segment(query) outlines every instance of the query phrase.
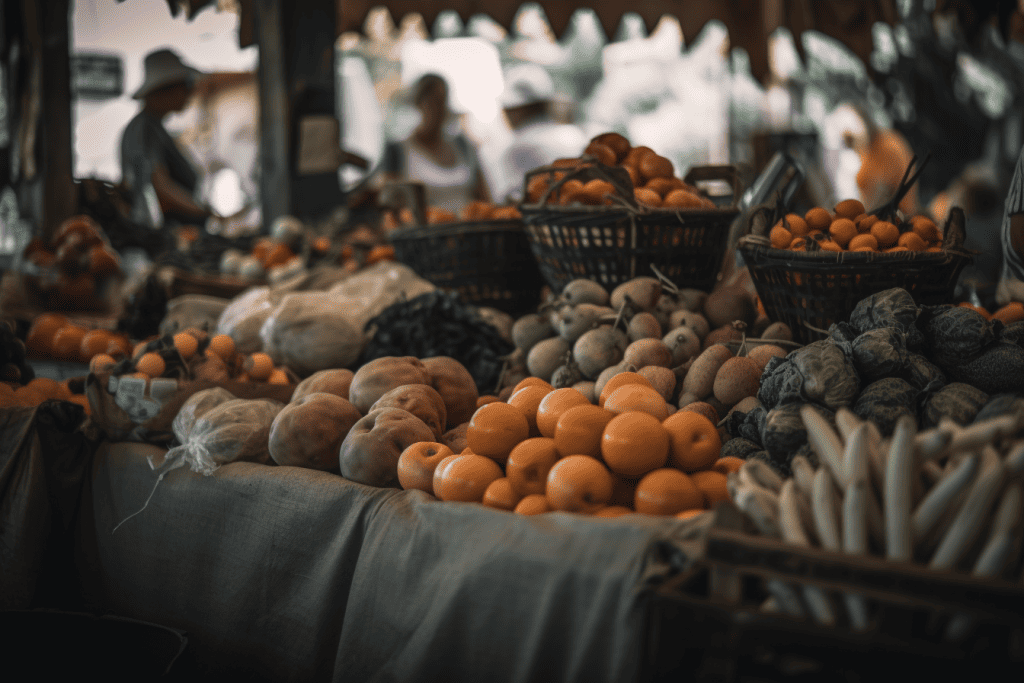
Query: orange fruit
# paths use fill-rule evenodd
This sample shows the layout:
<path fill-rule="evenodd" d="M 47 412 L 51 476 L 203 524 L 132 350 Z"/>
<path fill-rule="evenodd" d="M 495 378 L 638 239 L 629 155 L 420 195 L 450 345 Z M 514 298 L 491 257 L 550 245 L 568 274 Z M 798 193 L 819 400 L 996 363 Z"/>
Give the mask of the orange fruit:
<path fill-rule="evenodd" d="M 275 367 L 273 361 L 270 356 L 262 352 L 254 352 L 247 357 L 244 362 L 243 369 L 250 378 L 257 381 L 265 381 L 269 378 Z"/>
<path fill-rule="evenodd" d="M 503 477 L 493 481 L 484 493 L 482 500 L 483 505 L 497 509 L 513 511 L 518 503 L 522 500 L 522 497 L 513 490 L 507 477 Z"/>
<path fill-rule="evenodd" d="M 26 385 L 14 389 L 14 400 L 23 406 L 35 406 L 47 400 L 47 396 L 37 388 L 30 387 Z"/>
<path fill-rule="evenodd" d="M 912 231 L 910 231 L 900 235 L 897 242 L 898 246 L 902 246 L 911 251 L 924 251 L 927 247 L 927 246 L 923 239 L 916 233 Z"/>
<path fill-rule="evenodd" d="M 833 219 L 832 215 L 828 210 L 821 207 L 814 207 L 805 214 L 805 221 L 810 231 L 818 230 L 823 231 L 828 229 Z"/>
<path fill-rule="evenodd" d="M 514 509 L 514 513 L 529 516 L 550 512 L 551 508 L 545 495 L 541 493 L 529 495 L 521 499 Z"/>
<path fill-rule="evenodd" d="M 795 237 L 787 248 L 792 249 L 790 250 L 806 251 L 807 237 Z"/>
<path fill-rule="evenodd" d="M 554 464 L 548 474 L 545 494 L 552 509 L 562 511 L 592 514 L 607 505 L 612 495 L 613 485 L 612 475 L 601 461 L 586 455 L 571 455 L 560 460 Z"/>
<path fill-rule="evenodd" d="M 660 205 L 660 199 L 674 189 L 678 189 L 678 186 L 669 178 L 652 178 L 644 184 L 643 189 L 655 192 L 659 195 L 659 200 L 658 204 Z"/>
<path fill-rule="evenodd" d="M 615 189 L 609 182 L 596 178 L 585 182 L 580 197 L 584 203 L 595 205 L 602 205 L 610 202 L 610 197 L 615 194 Z"/>
<path fill-rule="evenodd" d="M 933 220 L 925 216 L 920 215 L 911 218 L 912 231 L 918 235 L 925 243 L 942 240 L 942 236 L 937 226 Z"/>
<path fill-rule="evenodd" d="M 468 454 L 468 448 L 462 454 L 453 454 L 444 456 L 434 467 L 433 474 L 431 481 L 431 489 L 435 497 L 440 497 L 440 493 L 443 475 L 445 470 L 451 462 L 460 455 Z"/>
<path fill-rule="evenodd" d="M 643 185 L 643 180 L 638 169 L 632 165 L 620 164 L 619 167 L 626 171 L 633 187 L 637 187 Z"/>
<path fill-rule="evenodd" d="M 643 477 L 638 484 L 635 495 L 634 509 L 639 513 L 653 515 L 674 515 L 685 510 L 704 507 L 704 497 L 686 473 L 673 468 L 661 468 L 652 471 Z"/>
<path fill-rule="evenodd" d="M 661 421 L 668 417 L 668 404 L 654 388 L 630 382 L 616 389 L 606 398 L 603 408 L 617 414 L 629 411 L 639 411 L 647 413 Z"/>
<path fill-rule="evenodd" d="M 797 214 L 791 213 L 785 216 L 783 227 L 789 230 L 794 237 L 803 237 L 809 234 L 810 229 L 805 219 Z"/>
<path fill-rule="evenodd" d="M 27 383 L 24 387 L 38 392 L 46 398 L 63 398 L 63 393 L 61 390 L 61 385 L 58 381 L 48 377 L 37 377 Z"/>
<path fill-rule="evenodd" d="M 743 459 L 733 456 L 725 456 L 717 459 L 712 466 L 712 470 L 727 476 L 727 475 L 740 469 L 745 461 Z"/>
<path fill-rule="evenodd" d="M 226 362 L 231 360 L 235 353 L 235 344 L 233 338 L 225 334 L 218 334 L 211 337 L 207 348 L 214 351 L 220 358 Z"/>
<path fill-rule="evenodd" d="M 616 413 L 601 407 L 590 404 L 571 407 L 562 414 L 557 421 L 553 439 L 555 448 L 561 457 L 577 454 L 587 455 L 599 459 L 601 452 L 601 441 L 605 426 L 615 417 Z"/>
<path fill-rule="evenodd" d="M 113 357 L 105 353 L 100 353 L 92 356 L 89 365 L 90 372 L 94 373 L 99 373 L 107 371 L 114 366 L 117 362 Z"/>
<path fill-rule="evenodd" d="M 600 509 L 594 513 L 594 517 L 605 518 L 615 518 L 635 512 L 627 507 L 619 505 L 610 505 Z"/>
<path fill-rule="evenodd" d="M 195 336 L 187 332 L 181 332 L 173 335 L 173 344 L 183 359 L 187 361 L 193 357 L 198 350 L 199 343 Z"/>
<path fill-rule="evenodd" d="M 397 465 L 397 473 L 400 486 L 405 490 L 416 489 L 429 493 L 433 493 L 433 478 L 435 470 L 442 460 L 454 453 L 446 444 L 425 441 L 413 443 L 404 450 L 400 456 Z"/>
<path fill-rule="evenodd" d="M 560 458 L 553 439 L 542 437 L 535 437 L 524 440 L 513 448 L 505 465 L 506 475 L 513 490 L 521 496 L 545 492 L 548 473 L 551 468 Z"/>
<path fill-rule="evenodd" d="M 75 362 L 82 360 L 81 348 L 82 340 L 89 330 L 79 325 L 67 324 L 57 330 L 52 339 L 52 354 L 60 360 Z"/>
<path fill-rule="evenodd" d="M 861 201 L 854 199 L 848 199 L 839 202 L 834 208 L 834 213 L 836 217 L 853 219 L 865 213 L 865 207 Z"/>
<path fill-rule="evenodd" d="M 132 353 L 133 348 L 128 337 L 122 334 L 115 333 L 110 336 L 107 348 L 105 351 L 106 354 L 116 359 L 127 357 Z"/>
<path fill-rule="evenodd" d="M 852 239 L 858 235 L 858 231 L 852 220 L 845 218 L 836 218 L 830 225 L 828 229 L 830 235 L 833 241 L 841 247 L 845 249 Z"/>
<path fill-rule="evenodd" d="M 818 243 L 822 250 L 826 251 L 835 252 L 840 252 L 844 250 L 840 245 L 835 242 L 831 240 L 824 240 Z"/>
<path fill-rule="evenodd" d="M 656 191 L 645 188 L 638 188 L 634 190 L 634 198 L 638 203 L 653 207 L 659 207 L 662 203 L 662 198 Z"/>
<path fill-rule="evenodd" d="M 370 249 L 365 260 L 366 265 L 370 265 L 384 261 L 391 261 L 395 260 L 395 251 L 393 245 L 377 245 Z"/>
<path fill-rule="evenodd" d="M 582 198 L 584 187 L 583 181 L 575 179 L 570 179 L 565 182 L 558 191 L 558 199 L 561 204 L 570 204 L 576 202 L 582 202 L 585 200 Z"/>
<path fill-rule="evenodd" d="M 513 448 L 529 437 L 529 423 L 526 416 L 518 409 L 506 403 L 495 402 L 484 405 L 475 411 L 469 423 L 466 433 L 466 442 L 473 452 L 504 464 Z"/>
<path fill-rule="evenodd" d="M 266 380 L 268 384 L 281 385 L 289 385 L 291 382 L 287 374 L 280 368 L 275 368 L 271 373 L 267 380 Z"/>
<path fill-rule="evenodd" d="M 486 491 L 492 482 L 503 477 L 502 470 L 493 459 L 477 454 L 461 454 L 448 463 L 441 475 L 438 497 L 444 501 L 481 502 Z"/>
<path fill-rule="evenodd" d="M 139 341 L 133 348 L 132 354 L 132 358 L 135 359 L 139 358 L 142 354 L 146 352 L 148 341 Z"/>
<path fill-rule="evenodd" d="M 554 387 L 548 382 L 538 377 L 531 376 L 525 378 L 515 385 L 512 392 L 513 394 L 527 386 L 542 386 L 546 387 L 550 390 L 554 390 Z"/>
<path fill-rule="evenodd" d="M 969 302 L 964 301 L 957 304 L 958 307 L 968 308 L 975 311 L 981 315 L 986 319 L 990 319 L 992 314 L 986 309 L 983 307 L 974 305 Z"/>
<path fill-rule="evenodd" d="M 888 248 L 896 245 L 899 238 L 899 230 L 893 223 L 886 221 L 875 221 L 869 227 L 870 234 L 876 239 L 879 248 Z"/>
<path fill-rule="evenodd" d="M 621 159 L 621 164 L 638 167 L 641 162 L 642 158 L 649 154 L 657 154 L 649 146 L 634 146 L 626 153 L 625 157 Z"/>
<path fill-rule="evenodd" d="M 676 514 L 675 516 L 677 519 L 684 520 L 692 518 L 702 514 L 706 512 L 706 510 L 699 508 L 695 508 L 693 509 L 685 510 Z"/>
<path fill-rule="evenodd" d="M 669 437 L 670 448 L 669 459 L 674 466 L 685 472 L 693 472 L 706 469 L 714 464 L 719 457 L 721 449 L 721 438 L 714 423 L 702 414 L 686 410 L 680 410 L 664 420 L 663 426 Z"/>
<path fill-rule="evenodd" d="M 910 251 L 906 247 L 902 246 L 898 246 L 883 250 L 885 253 L 904 252 Z"/>
<path fill-rule="evenodd" d="M 663 156 L 654 153 L 644 155 L 636 166 L 642 178 L 646 181 L 656 178 L 673 178 L 675 170 L 671 160 Z"/>
<path fill-rule="evenodd" d="M 653 386 L 647 378 L 636 372 L 625 371 L 616 374 L 611 377 L 602 389 L 601 393 L 598 400 L 598 405 L 603 407 L 608 396 L 617 389 L 627 384 L 638 384 L 652 388 Z"/>
<path fill-rule="evenodd" d="M 331 244 L 330 238 L 326 236 L 319 236 L 313 241 L 312 246 L 315 251 L 322 253 L 329 251 Z"/>
<path fill-rule="evenodd" d="M 267 256 L 275 243 L 268 237 L 262 237 L 255 241 L 251 254 L 251 255 L 262 263 L 265 261 Z"/>
<path fill-rule="evenodd" d="M 492 395 L 482 395 L 477 398 L 476 407 L 478 408 L 485 404 L 500 401 L 499 397 Z"/>
<path fill-rule="evenodd" d="M 159 354 L 154 352 L 148 352 L 141 355 L 136 362 L 135 366 L 138 372 L 144 373 L 151 378 L 161 377 L 166 368 L 165 362 Z"/>
<path fill-rule="evenodd" d="M 991 318 L 1002 322 L 1007 325 L 1024 320 L 1024 303 L 1018 302 L 1010 302 L 1010 303 L 998 309 L 992 314 Z"/>
<path fill-rule="evenodd" d="M 703 471 L 693 472 L 690 476 L 691 480 L 704 497 L 704 507 L 711 509 L 718 501 L 730 500 L 730 497 L 727 486 L 727 476 L 719 472 L 712 470 L 701 470 Z"/>
<path fill-rule="evenodd" d="M 553 438 L 559 417 L 569 408 L 580 405 L 590 405 L 589 400 L 579 391 L 570 387 L 557 389 L 547 394 L 538 405 L 536 416 L 537 426 L 542 436 Z"/>
<path fill-rule="evenodd" d="M 29 355 L 40 356 L 46 356 L 52 354 L 53 340 L 57 332 L 69 323 L 65 316 L 54 313 L 44 313 L 33 320 L 26 337 L 26 347 Z"/>
<path fill-rule="evenodd" d="M 628 139 L 624 136 L 618 133 L 612 132 L 607 132 L 596 136 L 590 140 L 590 143 L 600 143 L 606 145 L 614 151 L 618 160 L 622 159 L 628 154 L 631 149 L 631 145 Z"/>
<path fill-rule="evenodd" d="M 530 429 L 530 436 L 540 436 L 537 424 L 537 410 L 542 400 L 553 390 L 540 385 L 531 385 L 513 393 L 506 402 L 516 408 L 526 416 Z"/>
<path fill-rule="evenodd" d="M 618 159 L 616 152 L 606 145 L 599 142 L 592 142 L 585 148 L 584 153 L 593 157 L 600 163 L 609 166 L 613 166 L 617 163 Z"/>
<path fill-rule="evenodd" d="M 612 472 L 627 477 L 639 477 L 653 470 L 664 466 L 667 461 L 669 452 L 669 434 L 660 421 L 648 413 L 637 411 L 630 411 L 619 414 L 608 423 L 602 435 L 601 450 L 602 458 Z"/>
<path fill-rule="evenodd" d="M 710 208 L 708 202 L 697 194 L 684 189 L 675 189 L 670 192 L 664 197 L 662 205 L 667 208 Z"/>
<path fill-rule="evenodd" d="M 106 330 L 96 329 L 86 332 L 82 339 L 79 350 L 82 359 L 86 360 L 90 359 L 98 354 L 105 354 L 109 346 L 112 335 Z"/>
<path fill-rule="evenodd" d="M 779 223 L 770 230 L 770 240 L 772 248 L 785 249 L 793 242 L 793 234 Z"/>
<path fill-rule="evenodd" d="M 871 251 L 877 251 L 879 246 L 877 239 L 869 233 L 858 234 L 851 239 L 848 245 L 848 249 L 852 251 L 864 249 Z"/>

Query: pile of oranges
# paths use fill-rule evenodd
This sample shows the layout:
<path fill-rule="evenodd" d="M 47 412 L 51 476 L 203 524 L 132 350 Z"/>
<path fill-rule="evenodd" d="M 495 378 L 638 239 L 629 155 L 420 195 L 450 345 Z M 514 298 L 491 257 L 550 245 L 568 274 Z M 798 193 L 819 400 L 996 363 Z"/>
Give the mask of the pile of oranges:
<path fill-rule="evenodd" d="M 632 184 L 635 199 L 639 204 L 653 208 L 680 209 L 712 209 L 716 206 L 695 188 L 676 176 L 672 161 L 646 146 L 633 147 L 627 138 L 617 133 L 609 132 L 594 137 L 585 149 L 582 157 L 556 160 L 552 165 L 569 169 L 580 167 L 594 160 L 606 166 L 618 167 L 626 171 Z M 586 181 L 570 178 L 548 196 L 547 203 L 562 205 L 615 205 L 616 190 L 610 182 L 596 178 Z M 530 203 L 539 203 L 552 184 L 566 177 L 568 171 L 534 175 L 528 183 L 526 201 Z"/>
<path fill-rule="evenodd" d="M 943 236 L 934 221 L 926 215 L 917 215 L 897 224 L 866 213 L 863 203 L 854 198 L 839 202 L 832 212 L 822 207 L 813 207 L 803 216 L 791 212 L 772 227 L 769 237 L 773 248 L 807 252 L 810 242 L 814 241 L 821 250 L 833 252 L 938 252 L 942 250 Z"/>
<path fill-rule="evenodd" d="M 38 405 L 47 400 L 58 400 L 71 402 L 83 407 L 88 415 L 90 411 L 88 399 L 84 394 L 74 393 L 69 380 L 59 381 L 45 377 L 37 377 L 22 385 L 15 385 L 0 381 L 0 408 L 13 407 L 30 407 Z"/>
<path fill-rule="evenodd" d="M 71 322 L 65 315 L 50 312 L 40 315 L 35 318 L 28 331 L 25 342 L 28 356 L 43 359 L 52 359 L 66 362 L 87 363 L 97 354 L 107 354 L 114 357 L 123 357 L 131 353 L 132 345 L 127 335 L 104 329 L 93 329 Z"/>
<path fill-rule="evenodd" d="M 1009 325 L 1017 322 L 1024 321 L 1024 303 L 1018 302 L 1011 302 L 993 312 L 990 311 L 983 307 L 974 305 L 968 302 L 960 302 L 958 306 L 969 308 L 979 313 L 987 320 L 997 320 L 1001 322 L 1005 325 Z"/>
<path fill-rule="evenodd" d="M 596 406 L 575 388 L 556 389 L 540 378 L 530 377 L 519 383 L 506 403 L 494 397 L 482 397 L 466 429 L 466 448 L 456 455 L 445 443 L 418 442 L 405 449 L 398 462 L 398 479 L 403 488 L 424 490 L 445 501 L 479 502 L 486 506 L 526 515 L 563 511 L 611 518 L 633 513 L 689 518 L 728 498 L 727 474 L 738 469 L 743 460 L 733 457 L 720 457 L 721 440 L 715 425 L 699 412 L 674 409 L 637 373 L 618 373 L 604 388 Z"/>
<path fill-rule="evenodd" d="M 476 200 L 469 203 L 457 214 L 450 210 L 434 206 L 427 206 L 425 212 L 426 225 L 437 225 L 465 221 L 512 220 L 521 218 L 521 214 L 516 206 L 506 205 L 500 205 L 489 202 Z M 387 232 L 404 227 L 412 227 L 418 225 L 413 213 L 409 208 L 402 208 L 398 212 L 386 211 L 382 216 L 382 227 Z"/>
<path fill-rule="evenodd" d="M 90 216 L 76 215 L 63 222 L 49 243 L 38 237 L 30 241 L 23 253 L 25 260 L 36 268 L 30 279 L 33 287 L 42 298 L 41 304 L 48 310 L 82 310 L 96 308 L 101 303 L 98 295 L 98 287 L 105 279 L 121 274 L 120 257 L 105 243 L 100 226 Z"/>

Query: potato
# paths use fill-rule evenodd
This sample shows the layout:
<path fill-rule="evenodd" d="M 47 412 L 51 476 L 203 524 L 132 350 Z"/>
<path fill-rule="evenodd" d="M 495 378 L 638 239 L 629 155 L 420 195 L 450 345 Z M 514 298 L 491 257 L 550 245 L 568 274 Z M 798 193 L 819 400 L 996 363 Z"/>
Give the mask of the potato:
<path fill-rule="evenodd" d="M 303 380 L 297 385 L 291 399 L 292 402 L 309 394 L 322 392 L 336 395 L 342 398 L 349 399 L 349 391 L 354 375 L 353 371 L 348 369 L 329 369 L 316 372 Z"/>
<path fill-rule="evenodd" d="M 479 395 L 475 380 L 466 368 L 456 359 L 444 356 L 438 356 L 423 359 L 422 363 L 430 377 L 428 384 L 441 396 L 447 410 L 447 424 L 454 426 L 463 422 L 468 422 L 475 410 Z"/>
<path fill-rule="evenodd" d="M 763 344 L 754 348 L 747 353 L 747 357 L 755 361 L 760 366 L 762 373 L 769 360 L 773 357 L 778 357 L 783 358 L 789 353 L 782 348 L 776 345 L 768 344 Z"/>
<path fill-rule="evenodd" d="M 446 429 L 447 411 L 444 401 L 441 396 L 434 388 L 424 384 L 411 384 L 395 388 L 385 394 L 371 406 L 370 412 L 385 408 L 398 408 L 406 411 L 421 419 L 433 432 L 436 440 L 440 439 Z"/>
<path fill-rule="evenodd" d="M 757 309 L 753 297 L 743 287 L 726 285 L 717 289 L 710 294 L 704 304 L 703 311 L 713 329 L 739 320 L 751 326 L 757 317 Z"/>
<path fill-rule="evenodd" d="M 714 396 L 726 406 L 731 406 L 748 397 L 756 395 L 759 388 L 761 369 L 757 362 L 748 357 L 732 357 L 723 363 L 716 374 L 713 389 Z"/>
<path fill-rule="evenodd" d="M 407 411 L 396 408 L 384 408 L 370 412 L 354 424 L 341 444 L 339 455 L 340 475 L 352 481 L 377 487 L 398 487 L 397 464 L 402 452 L 411 444 L 421 441 L 434 441 L 433 432 L 424 422 Z"/>
<path fill-rule="evenodd" d="M 309 393 L 285 405 L 275 418 L 269 432 L 268 445 L 270 456 L 278 465 L 295 466 L 326 471 L 336 471 L 339 467 L 339 449 L 351 429 L 363 416 L 347 399 L 328 393 Z"/>
<path fill-rule="evenodd" d="M 725 362 L 734 356 L 731 350 L 720 344 L 715 344 L 703 351 L 695 360 L 689 369 L 684 380 L 683 387 L 684 392 L 698 397 L 702 401 L 713 394 L 715 379 L 720 368 Z"/>

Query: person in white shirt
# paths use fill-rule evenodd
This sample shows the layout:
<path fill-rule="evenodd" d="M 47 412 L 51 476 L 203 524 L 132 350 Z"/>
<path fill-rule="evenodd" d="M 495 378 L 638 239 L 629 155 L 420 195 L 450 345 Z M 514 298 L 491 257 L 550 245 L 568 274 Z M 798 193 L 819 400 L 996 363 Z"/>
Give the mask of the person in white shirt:
<path fill-rule="evenodd" d="M 575 125 L 556 122 L 551 112 L 551 104 L 555 94 L 554 83 L 549 73 L 538 64 L 524 63 L 509 68 L 504 75 L 505 86 L 500 103 L 513 134 L 512 141 L 500 156 L 499 168 L 495 172 L 494 193 L 497 202 L 521 200 L 524 184 L 524 176 L 529 170 L 548 165 L 560 158 L 579 157 L 589 142 L 582 129 Z"/>

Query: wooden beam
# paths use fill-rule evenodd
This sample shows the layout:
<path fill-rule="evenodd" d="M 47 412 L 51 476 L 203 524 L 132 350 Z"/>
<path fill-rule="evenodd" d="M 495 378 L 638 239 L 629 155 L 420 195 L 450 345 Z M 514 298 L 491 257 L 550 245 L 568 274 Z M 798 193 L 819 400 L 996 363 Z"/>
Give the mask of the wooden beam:
<path fill-rule="evenodd" d="M 290 117 L 282 13 L 282 0 L 255 0 L 256 35 L 259 46 L 259 62 L 257 72 L 259 87 L 260 121 L 260 161 L 261 165 L 260 188 L 264 227 L 269 226 L 278 217 L 291 213 L 291 203 L 289 161 L 290 157 L 289 140 Z"/>
<path fill-rule="evenodd" d="M 61 223 L 75 211 L 75 188 L 73 176 L 73 144 L 71 98 L 70 39 L 70 0 L 50 0 L 40 6 L 42 45 L 42 97 L 41 120 L 36 142 L 41 145 L 42 159 L 41 168 L 43 187 L 40 222 L 45 236 L 53 234 Z"/>

